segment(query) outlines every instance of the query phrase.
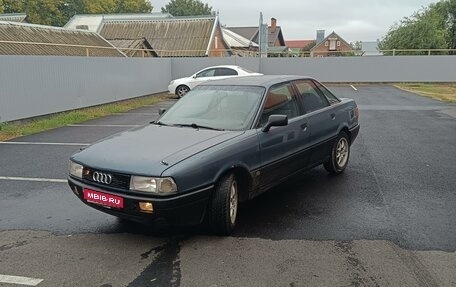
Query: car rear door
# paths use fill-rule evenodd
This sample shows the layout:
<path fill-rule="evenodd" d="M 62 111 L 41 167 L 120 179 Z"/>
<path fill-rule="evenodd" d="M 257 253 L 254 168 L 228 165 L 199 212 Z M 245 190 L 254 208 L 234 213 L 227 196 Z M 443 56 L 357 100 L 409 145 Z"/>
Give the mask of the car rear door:
<path fill-rule="evenodd" d="M 309 166 L 320 163 L 325 160 L 329 156 L 333 141 L 337 135 L 338 125 L 338 110 L 336 105 L 331 106 L 328 100 L 318 89 L 315 82 L 309 79 L 302 79 L 293 82 L 299 94 L 299 99 L 305 111 L 307 118 L 310 131 L 310 155 L 308 163 Z"/>
<path fill-rule="evenodd" d="M 263 190 L 272 187 L 285 178 L 301 169 L 307 163 L 308 155 L 305 151 L 310 141 L 310 134 L 307 121 L 306 116 L 302 114 L 302 109 L 297 99 L 297 95 L 291 82 L 277 85 L 270 88 L 263 104 L 263 109 L 258 122 L 258 136 L 260 148 L 262 167 L 260 170 L 260 188 Z M 272 127 L 268 132 L 264 132 L 260 129 L 267 123 L 268 117 L 273 114 L 288 115 L 288 126 Z"/>
<path fill-rule="evenodd" d="M 220 79 L 233 77 L 238 76 L 238 72 L 235 70 L 231 68 L 225 67 L 221 67 L 223 68 L 217 68 L 215 72 L 215 75 L 216 79 Z"/>

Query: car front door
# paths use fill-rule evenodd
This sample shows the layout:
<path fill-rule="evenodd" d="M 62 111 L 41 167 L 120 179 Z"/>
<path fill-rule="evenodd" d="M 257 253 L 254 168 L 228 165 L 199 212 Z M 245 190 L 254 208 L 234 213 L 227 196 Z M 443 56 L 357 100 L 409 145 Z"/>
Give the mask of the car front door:
<path fill-rule="evenodd" d="M 333 141 L 337 135 L 338 123 L 337 109 L 335 106 L 331 106 L 326 98 L 318 89 L 315 83 L 311 80 L 296 80 L 294 84 L 299 93 L 299 98 L 306 113 L 310 130 L 310 143 L 311 149 L 308 164 L 310 166 L 320 163 L 327 159 L 331 149 Z"/>
<path fill-rule="evenodd" d="M 203 82 L 215 79 L 216 72 L 216 68 L 211 68 L 201 71 L 194 75 L 192 81 L 188 84 L 190 84 L 190 88 L 192 89 L 199 84 Z"/>
<path fill-rule="evenodd" d="M 263 190 L 270 188 L 287 177 L 298 171 L 307 163 L 308 155 L 305 151 L 310 139 L 310 133 L 308 127 L 306 116 L 302 114 L 302 110 L 297 99 L 295 91 L 291 82 L 274 86 L 269 89 L 263 104 L 263 109 L 260 117 L 258 121 L 258 136 L 260 148 L 262 167 L 260 170 L 260 189 Z M 275 114 L 288 115 L 288 126 L 273 127 L 267 132 L 263 132 L 261 128 L 267 123 L 269 116 Z"/>

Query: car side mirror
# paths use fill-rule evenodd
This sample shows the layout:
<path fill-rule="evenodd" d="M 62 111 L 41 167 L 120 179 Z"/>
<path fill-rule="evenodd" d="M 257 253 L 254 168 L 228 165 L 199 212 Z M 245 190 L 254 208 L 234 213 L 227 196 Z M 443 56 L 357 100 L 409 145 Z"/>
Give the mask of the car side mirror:
<path fill-rule="evenodd" d="M 166 111 L 166 109 L 162 108 L 160 108 L 158 112 L 160 116 L 164 114 Z"/>
<path fill-rule="evenodd" d="M 284 126 L 288 125 L 288 116 L 286 115 L 270 115 L 266 124 L 262 129 L 262 132 L 268 132 L 272 126 Z"/>

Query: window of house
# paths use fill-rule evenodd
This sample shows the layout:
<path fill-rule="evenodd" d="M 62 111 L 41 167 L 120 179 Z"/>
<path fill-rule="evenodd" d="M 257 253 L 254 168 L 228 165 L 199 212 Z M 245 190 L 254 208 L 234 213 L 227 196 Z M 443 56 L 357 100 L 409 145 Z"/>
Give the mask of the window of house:
<path fill-rule="evenodd" d="M 264 105 L 262 114 L 260 118 L 259 126 L 263 126 L 267 123 L 269 116 L 274 114 L 287 115 L 289 119 L 293 118 L 299 115 L 299 110 L 297 100 L 293 92 L 292 83 L 287 83 L 285 84 L 281 84 L 271 87 L 266 97 Z"/>
<path fill-rule="evenodd" d="M 336 50 L 336 39 L 329 39 L 329 48 L 330 52 L 332 50 Z"/>
<path fill-rule="evenodd" d="M 325 41 L 325 47 L 328 47 L 329 44 L 328 41 Z"/>
<path fill-rule="evenodd" d="M 340 47 L 340 43 L 341 45 L 340 41 L 337 41 L 337 47 Z"/>
<path fill-rule="evenodd" d="M 325 96 L 320 94 L 314 82 L 310 80 L 300 80 L 294 82 L 295 85 L 299 92 L 299 97 L 301 101 L 304 106 L 306 113 L 309 113 L 325 107 L 329 106 L 329 103 Z"/>

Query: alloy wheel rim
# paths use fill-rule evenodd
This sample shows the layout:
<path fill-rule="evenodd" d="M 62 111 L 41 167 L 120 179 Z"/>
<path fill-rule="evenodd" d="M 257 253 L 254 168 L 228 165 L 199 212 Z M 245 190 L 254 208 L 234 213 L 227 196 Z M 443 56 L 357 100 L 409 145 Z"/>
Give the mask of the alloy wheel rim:
<path fill-rule="evenodd" d="M 236 222 L 237 212 L 238 201 L 237 200 L 237 187 L 236 182 L 234 182 L 231 184 L 230 191 L 230 218 L 231 224 L 235 225 L 233 224 Z"/>
<path fill-rule="evenodd" d="M 181 98 L 183 96 L 188 92 L 186 88 L 182 87 L 178 89 L 178 94 Z"/>
<path fill-rule="evenodd" d="M 338 141 L 336 151 L 336 160 L 339 167 L 344 167 L 346 164 L 348 160 L 348 142 L 346 138 L 342 138 Z"/>

